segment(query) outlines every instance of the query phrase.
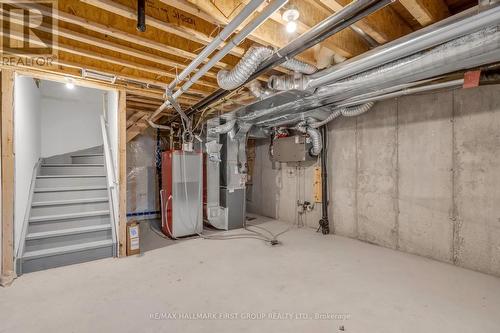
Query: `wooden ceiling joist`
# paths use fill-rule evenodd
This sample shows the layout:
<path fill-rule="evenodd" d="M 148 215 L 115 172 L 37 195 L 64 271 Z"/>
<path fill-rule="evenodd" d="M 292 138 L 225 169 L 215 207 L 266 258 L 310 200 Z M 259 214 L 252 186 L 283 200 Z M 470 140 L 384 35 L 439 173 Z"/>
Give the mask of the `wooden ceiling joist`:
<path fill-rule="evenodd" d="M 448 7 L 444 0 L 400 0 L 400 2 L 410 13 L 422 26 L 426 26 L 433 23 L 441 20 L 449 16 L 450 14 Z"/>
<path fill-rule="evenodd" d="M 44 25 L 37 28 L 43 34 L 54 33 L 58 38 L 58 44 L 53 46 L 59 52 L 52 66 L 43 68 L 20 68 L 20 72 L 33 72 L 35 77 L 47 78 L 53 76 L 61 82 L 73 77 L 76 83 L 94 84 L 111 89 L 121 88 L 127 91 L 124 108 L 127 118 L 127 143 L 149 127 L 148 118 L 164 102 L 166 85 L 181 71 L 213 40 L 218 32 L 233 19 L 250 0 L 148 0 L 146 22 L 148 29 L 144 32 L 138 32 L 135 27 L 137 18 L 137 2 L 133 0 L 58 0 L 58 10 L 51 14 L 58 22 L 58 30 Z M 348 58 L 367 52 L 369 47 L 360 30 L 381 44 L 391 41 L 422 27 L 438 21 L 450 15 L 447 3 L 454 13 L 450 0 L 400 0 L 355 23 L 357 32 L 350 29 L 345 29 L 320 43 L 316 48 L 305 51 L 296 58 L 325 67 L 335 54 Z M 255 43 L 269 47 L 280 48 L 328 17 L 348 5 L 354 0 L 290 0 L 289 4 L 296 6 L 300 13 L 297 34 L 288 34 L 280 11 L 276 12 L 250 35 L 248 39 L 233 49 L 179 99 L 182 109 L 191 106 L 218 88 L 216 78 L 218 69 L 233 68 L 251 44 Z M 239 106 L 251 103 L 256 99 L 245 89 L 241 89 L 214 104 L 212 110 L 218 105 L 218 112 L 230 111 Z M 116 77 L 114 82 L 99 82 L 95 79 L 82 77 L 84 70 L 94 71 Z M 155 117 L 154 121 L 160 123 L 176 115 L 171 108 Z M 266 1 L 236 30 L 238 31 L 263 10 L 270 2 Z M 47 7 L 29 3 L 19 2 L 20 7 L 35 7 L 48 15 Z M 284 68 L 274 70 L 289 73 Z M 1 64 L 0 68 L 11 68 Z"/>
<path fill-rule="evenodd" d="M 146 18 L 147 25 L 171 34 L 205 45 L 209 44 L 214 39 L 194 29 L 182 26 L 182 27 L 168 22 L 162 21 L 154 17 L 147 15 Z M 83 2 L 97 7 L 103 9 L 131 20 L 137 20 L 137 14 L 136 9 L 128 7 L 110 0 L 80 0 Z M 245 51 L 242 47 L 235 47 L 230 53 L 241 58 L 245 52 Z"/>
<path fill-rule="evenodd" d="M 172 78 L 176 76 L 159 69 L 139 64 L 133 63 L 120 59 L 115 58 L 92 52 L 87 50 L 83 50 L 59 44 L 56 44 L 52 46 L 57 50 L 66 52 L 83 57 L 86 57 L 116 65 L 123 67 L 127 67 L 136 70 L 148 71 L 154 74 L 165 74 Z M 92 69 L 85 66 L 75 66 L 75 64 L 67 64 L 61 57 L 57 60 L 55 60 L 54 64 L 66 65 L 72 67 L 77 67 L 83 69 Z M 169 82 L 151 81 L 147 82 L 138 76 L 135 80 L 141 81 L 152 84 L 157 84 L 165 86 Z M 22 40 L 26 40 L 26 37 L 19 36 L 15 34 L 10 34 L 11 38 Z M 210 88 L 218 89 L 217 85 L 209 83 L 202 84 L 200 81 L 200 85 L 204 85 Z M 42 39 L 37 41 L 29 39 L 31 43 L 37 44 L 38 43 L 42 45 L 47 42 Z M 202 94 L 208 93 L 207 91 L 194 89 L 190 91 Z M 116 72 L 114 74 L 125 78 L 122 73 Z M 100 70 L 100 68 L 94 67 L 93 70 Z M 0 35 L 3 36 L 1 31 Z"/>
<path fill-rule="evenodd" d="M 158 77 L 176 78 L 176 74 L 160 68 L 143 64 L 137 61 L 135 62 L 130 61 L 120 58 L 113 57 L 102 53 L 102 52 L 99 53 L 69 45 L 62 44 L 60 40 L 59 43 L 55 43 L 53 46 L 54 49 L 81 56 L 86 57 L 105 62 L 151 73 Z M 48 41 L 41 39 L 36 40 L 27 35 L 23 36 L 13 33 L 9 33 L 10 38 L 16 39 L 21 41 L 28 40 L 33 44 L 43 45 L 48 43 Z M 197 81 L 198 85 L 204 86 L 211 88 L 218 89 L 218 84 L 201 79 Z M 71 40 L 74 34 L 63 28 L 61 33 L 57 33 L 60 37 L 62 33 Z M 15 23 L 22 22 L 14 17 L 10 21 Z M 49 31 L 47 27 L 42 26 L 40 30 L 45 31 Z M 3 35 L 2 31 L 0 35 Z"/>
<path fill-rule="evenodd" d="M 57 36 L 69 39 L 111 51 L 120 53 L 137 58 L 162 65 L 169 66 L 176 68 L 183 69 L 187 64 L 174 61 L 157 55 L 152 53 L 148 53 L 137 49 L 118 44 L 98 38 L 67 29 L 60 27 L 55 31 L 53 31 Z M 216 78 L 216 74 L 210 71 L 204 75 L 211 78 Z M 48 27 L 40 26 L 38 30 L 53 32 Z"/>
<path fill-rule="evenodd" d="M 357 22 L 356 25 L 371 37 L 381 44 L 383 44 L 387 42 L 398 38 L 412 32 L 411 27 L 402 19 L 399 16 L 391 7 L 386 7 L 378 11 Z M 312 1 L 317 1 L 329 9 L 333 12 L 337 12 L 353 1 L 351 0 L 309 0 Z"/>
<path fill-rule="evenodd" d="M 217 7 L 213 2 L 204 0 L 160 0 L 164 3 L 182 7 L 182 9 L 187 11 L 191 14 L 203 18 L 210 13 L 217 23 L 223 25 L 228 24 L 235 14 L 233 14 L 227 17 L 222 13 L 222 9 L 229 13 L 233 12 L 238 3 L 231 0 L 223 0 L 217 1 Z M 249 39 L 267 46 L 282 47 L 292 40 L 295 36 L 288 35 L 285 30 L 279 14 L 275 14 L 267 21 L 254 31 L 249 37 Z M 367 45 L 356 35 L 352 32 L 348 31 L 346 33 L 333 36 L 329 39 L 335 47 L 334 51 L 345 57 L 351 57 L 367 51 Z M 298 28 L 303 31 L 308 29 L 310 26 L 301 23 Z M 313 58 L 306 58 L 304 60 L 313 62 Z M 242 3 L 248 3 L 249 0 L 243 0 Z"/>
<path fill-rule="evenodd" d="M 167 22 L 163 21 L 151 16 L 146 16 L 147 25 L 163 31 L 200 44 L 207 45 L 215 39 L 196 30 L 184 26 L 180 26 Z M 127 19 L 136 21 L 137 17 L 137 14 L 135 9 L 123 5 L 110 0 L 80 0 L 83 2 L 108 11 L 121 16 Z M 242 47 L 236 46 L 229 53 L 240 58 L 245 54 L 246 50 Z M 274 70 L 287 73 L 289 72 L 282 67 L 278 67 Z M 176 64 L 171 66 L 180 68 L 184 68 L 186 64 Z M 209 71 L 208 75 L 215 77 L 216 76 Z"/>
<path fill-rule="evenodd" d="M 110 25 L 106 25 L 67 13 L 63 11 L 59 10 L 52 15 L 52 16 L 58 20 L 84 28 L 88 30 L 92 31 L 124 41 L 144 47 L 147 49 L 154 49 L 160 52 L 193 60 L 197 55 L 194 53 L 168 45 L 163 44 L 154 40 L 149 39 L 117 29 Z M 46 15 L 50 15 L 50 13 L 43 6 L 39 6 L 22 4 L 16 5 L 22 8 L 31 8 L 33 7 L 39 10 Z M 214 67 L 221 68 L 225 68 L 228 66 L 220 61 Z"/>
<path fill-rule="evenodd" d="M 67 45 L 58 44 L 53 46 L 59 50 L 73 54 L 94 59 L 113 64 L 143 71 L 151 73 L 156 75 L 159 77 L 175 78 L 177 76 L 170 72 L 163 70 L 159 68 L 146 65 L 138 63 L 134 63 L 126 60 L 113 57 L 91 51 L 69 46 Z M 199 85 L 217 89 L 218 85 L 213 83 L 202 80 L 196 81 Z"/>
<path fill-rule="evenodd" d="M 63 69 L 64 68 L 51 69 L 22 66 L 23 67 L 16 67 L 16 72 L 21 75 L 24 75 L 39 79 L 50 80 L 63 83 L 67 82 L 67 78 L 71 78 L 75 83 L 75 84 L 90 88 L 111 90 L 112 89 L 120 88 L 125 90 L 129 93 L 139 97 L 155 99 L 163 99 L 163 89 L 162 91 L 150 88 L 146 89 L 136 87 L 128 85 L 124 85 L 119 82 L 115 82 L 114 84 L 107 83 L 87 78 L 82 78 L 80 75 L 80 70 L 78 70 L 78 75 L 75 74 Z M 0 68 L 12 69 L 14 67 L 2 65 Z"/>
<path fill-rule="evenodd" d="M 137 112 L 132 115 L 132 116 L 127 119 L 127 128 L 128 128 L 134 124 L 139 120 L 147 114 L 143 112 Z"/>

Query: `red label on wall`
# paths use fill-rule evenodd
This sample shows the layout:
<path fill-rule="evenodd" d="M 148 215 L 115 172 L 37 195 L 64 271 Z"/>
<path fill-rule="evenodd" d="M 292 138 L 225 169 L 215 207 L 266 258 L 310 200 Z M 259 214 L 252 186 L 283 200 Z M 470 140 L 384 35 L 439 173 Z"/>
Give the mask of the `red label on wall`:
<path fill-rule="evenodd" d="M 465 73 L 464 76 L 464 83 L 463 88 L 465 89 L 478 87 L 480 82 L 480 79 L 481 71 L 479 70 L 475 71 L 470 71 Z"/>

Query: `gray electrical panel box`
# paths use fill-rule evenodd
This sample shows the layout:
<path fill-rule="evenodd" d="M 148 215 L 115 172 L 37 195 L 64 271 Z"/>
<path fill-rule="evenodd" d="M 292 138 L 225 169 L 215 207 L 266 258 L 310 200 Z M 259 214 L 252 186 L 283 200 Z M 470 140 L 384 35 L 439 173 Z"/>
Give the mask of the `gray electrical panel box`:
<path fill-rule="evenodd" d="M 278 162 L 300 162 L 309 161 L 315 159 L 315 157 L 311 156 L 309 152 L 312 146 L 310 139 L 304 136 L 300 135 L 293 136 L 275 139 L 273 143 L 273 161 Z"/>

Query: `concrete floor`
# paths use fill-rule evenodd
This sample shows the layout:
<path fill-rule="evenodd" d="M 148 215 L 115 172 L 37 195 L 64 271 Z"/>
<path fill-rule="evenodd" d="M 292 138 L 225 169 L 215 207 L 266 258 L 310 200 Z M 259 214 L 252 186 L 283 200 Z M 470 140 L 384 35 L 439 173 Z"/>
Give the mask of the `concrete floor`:
<path fill-rule="evenodd" d="M 272 247 L 258 240 L 229 240 L 223 241 L 192 239 L 125 259 L 109 259 L 23 275 L 9 288 L 0 288 L 0 332 L 261 332 L 392 332 L 500 332 L 500 279 L 450 265 L 337 236 L 324 236 L 311 229 L 293 229 L 281 237 L 283 245 Z M 172 319 L 178 314 L 214 316 L 221 314 L 238 317 L 232 320 Z M 275 231 L 282 230 L 289 225 L 281 222 L 270 221 L 262 225 Z M 317 314 L 330 315 L 331 319 L 315 320 Z"/>

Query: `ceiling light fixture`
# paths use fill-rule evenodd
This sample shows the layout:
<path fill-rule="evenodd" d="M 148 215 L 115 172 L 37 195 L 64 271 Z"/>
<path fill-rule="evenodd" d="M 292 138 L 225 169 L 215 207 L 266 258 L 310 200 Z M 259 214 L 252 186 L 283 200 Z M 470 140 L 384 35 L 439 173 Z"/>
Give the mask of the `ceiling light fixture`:
<path fill-rule="evenodd" d="M 286 24 L 286 30 L 288 33 L 292 33 L 296 31 L 297 27 L 297 22 L 295 21 L 291 21 Z"/>
<path fill-rule="evenodd" d="M 286 22 L 287 22 L 286 26 L 286 30 L 288 33 L 292 33 L 296 31 L 298 26 L 298 25 L 297 21 L 300 15 L 300 14 L 297 7 L 293 5 L 289 5 L 283 12 L 282 15 L 282 19 Z"/>
<path fill-rule="evenodd" d="M 66 88 L 70 90 L 72 90 L 76 87 L 75 86 L 72 80 L 71 79 L 67 79 Z"/>

